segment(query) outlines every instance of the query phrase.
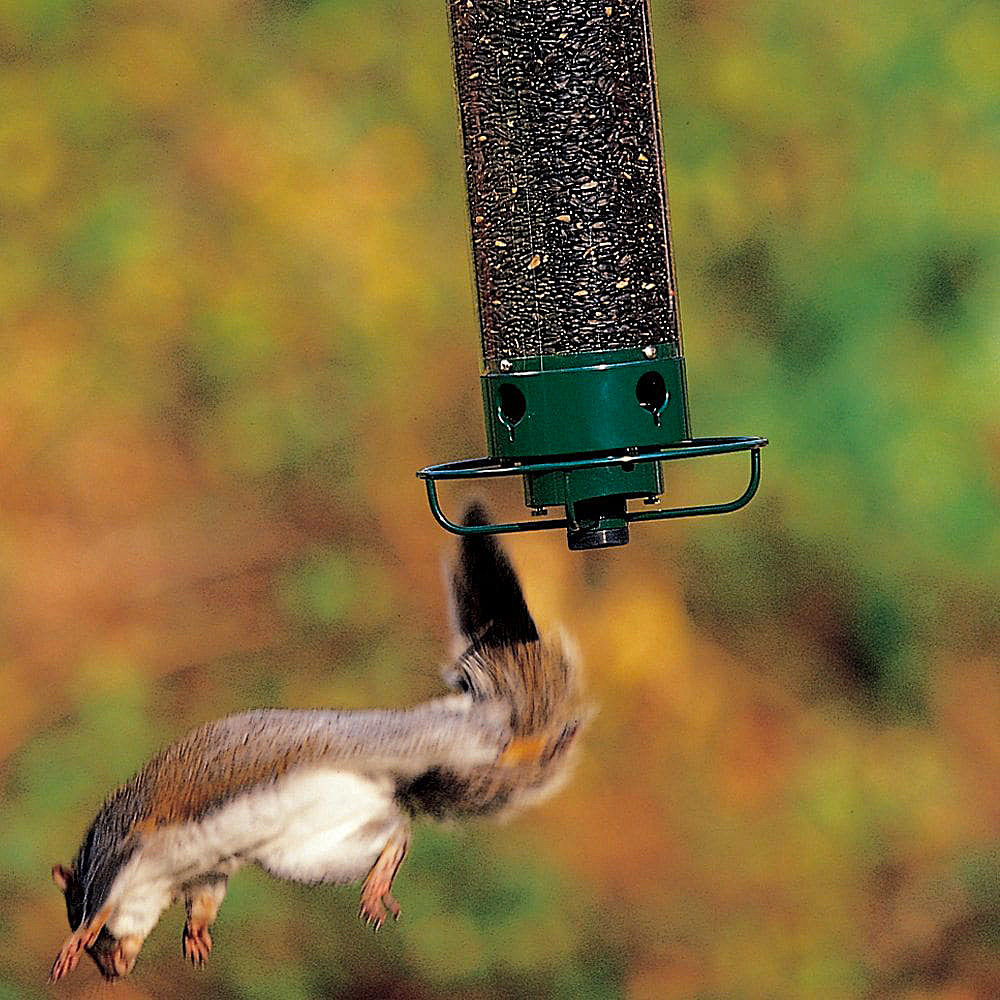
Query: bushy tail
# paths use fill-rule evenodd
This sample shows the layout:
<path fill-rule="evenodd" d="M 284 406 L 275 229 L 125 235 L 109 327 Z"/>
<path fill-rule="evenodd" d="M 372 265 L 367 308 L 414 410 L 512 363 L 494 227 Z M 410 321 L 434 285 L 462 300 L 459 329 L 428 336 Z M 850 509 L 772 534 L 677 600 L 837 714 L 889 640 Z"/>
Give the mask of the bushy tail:
<path fill-rule="evenodd" d="M 531 743 L 540 762 L 546 763 L 559 757 L 592 712 L 583 702 L 578 666 L 565 641 L 542 639 L 529 611 L 515 571 L 494 534 L 463 535 L 453 577 L 453 595 L 457 625 L 468 646 L 446 676 L 450 683 L 478 700 L 501 699 L 509 706 L 512 731 L 523 749 Z M 468 506 L 463 523 L 474 527 L 490 523 L 485 509 L 478 503 Z"/>

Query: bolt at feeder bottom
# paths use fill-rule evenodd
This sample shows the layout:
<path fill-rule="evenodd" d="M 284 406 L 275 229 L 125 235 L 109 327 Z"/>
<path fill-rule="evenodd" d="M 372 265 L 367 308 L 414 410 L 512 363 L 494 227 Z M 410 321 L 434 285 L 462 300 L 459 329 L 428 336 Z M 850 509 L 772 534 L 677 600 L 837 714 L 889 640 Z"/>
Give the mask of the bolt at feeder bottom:
<path fill-rule="evenodd" d="M 575 551 L 626 545 L 629 540 L 629 527 L 625 519 L 626 507 L 625 497 L 607 497 L 581 501 L 574 506 L 575 525 L 571 522 L 567 529 L 567 540 L 569 549 Z"/>
<path fill-rule="evenodd" d="M 528 473 L 524 478 L 525 505 L 531 508 L 565 507 L 568 545 L 571 550 L 618 546 L 628 544 L 627 500 L 660 493 L 663 487 L 661 469 L 657 463 L 641 464 L 626 462 L 610 466 L 587 467 Z"/>

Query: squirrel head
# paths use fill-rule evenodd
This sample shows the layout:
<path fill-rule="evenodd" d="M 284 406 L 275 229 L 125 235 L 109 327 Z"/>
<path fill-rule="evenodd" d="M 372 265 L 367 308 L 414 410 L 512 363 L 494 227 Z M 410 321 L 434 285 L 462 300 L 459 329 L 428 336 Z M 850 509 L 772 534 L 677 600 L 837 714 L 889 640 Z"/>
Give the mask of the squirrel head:
<path fill-rule="evenodd" d="M 52 867 L 52 879 L 64 895 L 70 927 L 75 932 L 80 926 L 84 912 L 84 886 L 71 866 L 57 864 Z M 119 941 L 104 926 L 92 944 L 86 946 L 85 950 L 95 963 L 106 980 L 112 981 L 120 977 L 124 972 L 120 967 L 120 959 L 116 964 L 116 956 L 119 952 Z"/>
<path fill-rule="evenodd" d="M 447 685 L 479 702 L 499 700 L 509 707 L 512 741 L 500 763 L 524 771 L 526 785 L 541 785 L 561 769 L 579 731 L 593 712 L 584 702 L 575 658 L 565 638 L 542 639 L 529 611 L 514 569 L 493 534 L 463 535 L 452 579 L 454 621 L 465 647 L 454 663 L 443 672 Z M 465 512 L 464 525 L 483 526 L 489 523 L 485 510 L 475 503 Z"/>

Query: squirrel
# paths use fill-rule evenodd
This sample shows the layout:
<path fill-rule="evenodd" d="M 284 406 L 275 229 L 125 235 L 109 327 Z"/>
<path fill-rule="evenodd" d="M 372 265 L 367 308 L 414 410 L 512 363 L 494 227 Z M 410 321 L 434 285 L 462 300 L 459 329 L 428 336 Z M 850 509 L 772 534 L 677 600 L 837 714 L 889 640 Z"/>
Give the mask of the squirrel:
<path fill-rule="evenodd" d="M 71 932 L 53 962 L 50 983 L 71 973 L 85 950 L 108 981 L 130 974 L 143 942 L 167 908 L 183 897 L 187 915 L 182 937 L 183 955 L 195 965 L 203 965 L 212 947 L 211 929 L 226 891 L 228 877 L 250 862 L 277 876 L 306 884 L 362 882 L 359 916 L 376 930 L 401 911 L 390 889 L 409 847 L 411 820 L 423 816 L 440 819 L 508 814 L 556 790 L 567 776 L 578 734 L 591 712 L 583 700 L 577 667 L 564 642 L 541 639 L 514 570 L 493 534 L 464 534 L 452 578 L 453 609 L 463 650 L 443 676 L 452 693 L 406 710 L 351 711 L 259 709 L 205 724 L 161 752 L 104 802 L 71 865 L 54 865 L 51 875 L 64 895 Z M 465 511 L 464 525 L 481 528 L 489 523 L 482 507 L 475 503 Z"/>

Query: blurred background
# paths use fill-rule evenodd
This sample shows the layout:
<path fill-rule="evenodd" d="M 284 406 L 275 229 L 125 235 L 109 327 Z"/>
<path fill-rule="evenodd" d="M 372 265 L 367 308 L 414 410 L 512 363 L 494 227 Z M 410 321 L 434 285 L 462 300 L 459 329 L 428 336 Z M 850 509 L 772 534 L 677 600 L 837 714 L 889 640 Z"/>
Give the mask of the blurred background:
<path fill-rule="evenodd" d="M 559 797 L 503 827 L 421 828 L 397 883 L 405 919 L 375 938 L 356 922 L 356 889 L 303 888 L 247 872 L 234 879 L 205 972 L 181 962 L 179 910 L 167 914 L 116 997 L 631 998 L 653 1000 L 859 997 L 964 1000 L 999 996 L 1000 805 L 1000 374 L 996 86 L 1000 73 L 1000 22 L 992 2 L 652 1 L 694 433 L 768 435 L 762 492 L 746 511 L 728 517 L 634 528 L 628 548 L 571 554 L 560 531 L 509 543 L 537 618 L 575 635 L 599 711 L 574 781 Z M 0 1 L 0 780 L 0 999 L 39 997 L 67 920 L 48 868 L 71 859 L 103 796 L 157 748 L 202 721 L 251 706 L 401 706 L 436 694 L 449 633 L 441 567 L 454 545 L 427 513 L 417 467 L 484 452 L 463 178 L 444 0 L 160 0 L 156 2 Z M 674 500 L 716 499 L 741 489 L 745 463 L 734 457 L 669 469 Z M 65 998 L 109 995 L 89 961 L 57 990 Z"/>

